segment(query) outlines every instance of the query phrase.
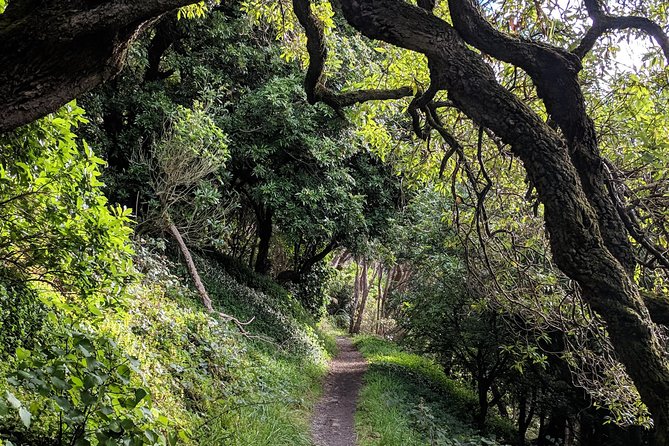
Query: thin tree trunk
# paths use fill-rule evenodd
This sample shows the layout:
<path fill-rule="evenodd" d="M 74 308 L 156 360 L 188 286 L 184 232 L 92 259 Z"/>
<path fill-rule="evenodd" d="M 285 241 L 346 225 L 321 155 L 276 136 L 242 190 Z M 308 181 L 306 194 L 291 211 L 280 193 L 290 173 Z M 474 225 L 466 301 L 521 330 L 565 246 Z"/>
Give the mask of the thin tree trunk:
<path fill-rule="evenodd" d="M 360 293 L 359 270 L 359 262 L 355 259 L 354 259 L 356 266 L 354 284 L 354 294 L 353 303 L 351 309 L 349 328 L 349 333 L 353 334 L 356 312 L 358 305 L 359 297 Z"/>
<path fill-rule="evenodd" d="M 534 401 L 536 395 L 534 390 L 528 402 L 528 396 L 525 392 L 520 396 L 518 422 L 518 446 L 525 446 L 526 442 L 526 437 L 527 431 L 534 416 L 535 406 Z M 530 407 L 528 411 L 528 403 Z"/>
<path fill-rule="evenodd" d="M 379 329 L 381 316 L 381 302 L 383 297 L 382 292 L 382 288 L 383 270 L 381 265 L 379 265 L 379 269 L 377 289 L 376 310 L 374 325 L 374 333 L 377 334 L 379 333 Z"/>
<path fill-rule="evenodd" d="M 272 221 L 273 211 L 269 209 L 261 209 L 256 213 L 258 221 L 257 232 L 259 240 L 257 255 L 255 263 L 255 271 L 262 274 L 265 274 L 269 272 L 271 267 L 269 260 L 269 252 L 272 233 Z"/>
<path fill-rule="evenodd" d="M 491 391 L 493 398 L 496 402 L 496 405 L 500 413 L 500 416 L 507 419 L 510 419 L 509 413 L 507 408 L 503 400 L 503 395 L 496 386 L 492 386 Z"/>
<path fill-rule="evenodd" d="M 363 258 L 362 263 L 362 268 L 361 268 L 358 280 L 358 304 L 356 307 L 355 316 L 352 327 L 351 333 L 355 334 L 359 333 L 362 316 L 366 303 L 368 283 L 367 275 L 368 271 L 368 267 L 367 260 Z"/>
<path fill-rule="evenodd" d="M 363 271 L 361 275 L 360 303 L 358 312 L 353 332 L 357 334 L 360 332 L 365 309 L 369 292 L 369 282 L 373 283 L 376 277 L 376 269 L 371 280 L 372 281 L 368 281 L 367 272 L 368 274 L 368 262 L 365 260 L 363 264 Z"/>
<path fill-rule="evenodd" d="M 177 227 L 169 220 L 167 224 L 170 232 L 176 241 L 185 259 L 186 264 L 192 279 L 205 307 L 209 312 L 213 312 L 212 302 L 201 280 L 191 255 Z"/>

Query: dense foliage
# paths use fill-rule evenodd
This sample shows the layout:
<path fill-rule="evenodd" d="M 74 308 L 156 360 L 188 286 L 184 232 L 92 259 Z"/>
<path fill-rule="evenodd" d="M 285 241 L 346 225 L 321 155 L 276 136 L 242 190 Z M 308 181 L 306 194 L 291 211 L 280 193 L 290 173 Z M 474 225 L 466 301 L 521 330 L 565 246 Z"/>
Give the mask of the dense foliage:
<path fill-rule="evenodd" d="M 0 80 L 0 101 L 0 193 L 0 440 L 8 445 L 309 444 L 307 420 L 333 343 L 317 326 L 323 316 L 348 333 L 368 333 L 356 342 L 371 361 L 357 421 L 362 444 L 521 445 L 666 445 L 669 440 L 669 361 L 666 351 L 669 316 L 667 200 L 668 89 L 663 57 L 669 58 L 665 25 L 669 9 L 664 2 L 460 1 L 295 1 L 165 2 L 165 9 L 119 13 L 78 30 L 80 4 L 64 12 L 54 3 L 31 13 L 18 2 L 0 2 Z M 11 82 L 24 65 L 35 58 L 39 81 Z M 43 31 L 44 37 L 19 38 L 25 25 Z M 393 339 L 416 354 L 405 353 L 380 338 Z M 11 45 L 25 55 L 10 63 Z M 37 51 L 52 42 L 42 64 Z M 652 44 L 638 38 L 650 33 Z"/>

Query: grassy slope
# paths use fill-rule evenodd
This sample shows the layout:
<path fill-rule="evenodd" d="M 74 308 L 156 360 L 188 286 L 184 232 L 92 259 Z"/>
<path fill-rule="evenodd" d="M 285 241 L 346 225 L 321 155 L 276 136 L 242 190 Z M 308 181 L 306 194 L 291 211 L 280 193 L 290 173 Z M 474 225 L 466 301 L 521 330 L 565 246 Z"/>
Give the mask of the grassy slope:
<path fill-rule="evenodd" d="M 145 243 L 136 247 L 136 267 L 143 273 L 141 281 L 129 287 L 124 306 L 107 313 L 102 324 L 93 328 L 114 341 L 120 350 L 138 359 L 140 372 L 132 379 L 149 390 L 152 398 L 153 428 L 165 434 L 178 433 L 180 445 L 217 446 L 229 445 L 248 446 L 310 446 L 309 417 L 320 392 L 327 361 L 335 348 L 334 340 L 321 332 L 315 322 L 287 292 L 270 280 L 238 266 L 234 273 L 239 279 L 235 280 L 211 260 L 198 259 L 203 278 L 217 310 L 231 314 L 242 320 L 254 319 L 246 328 L 252 336 L 243 336 L 235 324 L 205 311 L 194 291 L 188 287 L 189 279 L 181 275 L 182 268 Z M 57 417 L 54 411 L 33 409 L 32 438 L 53 438 L 57 432 Z M 45 407 L 39 396 L 19 395 L 34 407 Z M 25 431 L 17 416 L 3 421 L 13 425 L 12 430 Z M 4 367 L 0 367 L 0 381 L 4 381 Z M 0 385 L 0 392 L 4 395 L 4 385 Z"/>
<path fill-rule="evenodd" d="M 270 280 L 238 266 L 234 272 L 238 279 L 234 279 L 211 260 L 198 259 L 203 279 L 217 309 L 243 320 L 255 319 L 246 328 L 252 337 L 242 335 L 234 324 L 209 316 L 202 308 L 193 292 L 179 284 L 180 280 L 170 274 L 175 267 L 165 260 L 145 254 L 143 267 L 148 273 L 144 284 L 137 290 L 125 321 L 117 326 L 121 331 L 129 328 L 140 335 L 126 340 L 128 350 L 140 358 L 145 367 L 144 379 L 152 390 L 156 408 L 177 424 L 190 440 L 185 442 L 204 446 L 211 445 L 267 446 L 274 445 L 310 445 L 309 422 L 311 410 L 321 391 L 321 380 L 326 370 L 326 363 L 334 349 L 334 341 L 318 329 L 314 321 L 286 291 Z"/>
<path fill-rule="evenodd" d="M 404 352 L 393 344 L 371 336 L 358 336 L 354 342 L 366 358 L 371 362 L 361 394 L 356 417 L 356 424 L 361 446 L 417 446 L 422 445 L 459 446 L 498 445 L 491 437 L 483 437 L 470 427 L 471 417 L 476 408 L 475 395 L 460 383 L 448 378 L 440 367 L 426 358 Z M 504 427 L 491 425 L 491 430 L 501 432 Z"/>

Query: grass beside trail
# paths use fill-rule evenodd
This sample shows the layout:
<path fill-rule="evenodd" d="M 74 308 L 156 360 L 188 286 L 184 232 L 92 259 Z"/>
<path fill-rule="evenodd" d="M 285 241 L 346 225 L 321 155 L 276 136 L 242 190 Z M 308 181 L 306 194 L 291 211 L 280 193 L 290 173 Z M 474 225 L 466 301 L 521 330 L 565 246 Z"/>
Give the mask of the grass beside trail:
<path fill-rule="evenodd" d="M 396 345 L 372 336 L 358 336 L 353 340 L 356 346 L 370 363 L 356 412 L 356 427 L 360 446 L 466 446 L 499 445 L 493 435 L 483 437 L 469 425 L 477 406 L 475 394 L 461 383 L 447 377 L 440 366 L 426 358 L 401 351 Z M 489 431 L 500 433 L 509 431 L 499 423 L 491 424 Z"/>

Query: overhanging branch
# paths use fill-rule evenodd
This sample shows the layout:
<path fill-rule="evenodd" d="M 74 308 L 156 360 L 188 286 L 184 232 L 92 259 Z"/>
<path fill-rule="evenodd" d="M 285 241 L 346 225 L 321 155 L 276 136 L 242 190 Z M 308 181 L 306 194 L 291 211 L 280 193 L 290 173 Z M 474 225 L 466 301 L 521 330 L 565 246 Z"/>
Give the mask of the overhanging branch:
<path fill-rule="evenodd" d="M 603 3 L 599 0 L 584 0 L 587 12 L 593 22 L 592 26 L 587 32 L 579 44 L 572 52 L 582 59 L 593 48 L 599 38 L 606 33 L 615 30 L 636 29 L 644 32 L 653 38 L 661 49 L 668 62 L 669 60 L 669 38 L 660 25 L 653 21 L 645 17 L 637 16 L 613 16 L 606 13 Z"/>
<path fill-rule="evenodd" d="M 481 10 L 473 0 L 448 0 L 454 26 L 462 37 L 469 43 L 485 53 L 521 68 L 530 75 L 549 114 L 562 131 L 569 149 L 570 158 L 576 168 L 588 200 L 595 209 L 598 221 L 606 246 L 626 270 L 631 273 L 636 264 L 624 225 L 607 191 L 608 177 L 603 171 L 594 124 L 587 114 L 584 97 L 578 76 L 581 66 L 580 60 L 576 55 L 557 47 L 546 44 L 524 40 L 506 34 L 494 28 L 485 18 Z M 588 0 L 593 13 L 604 10 L 598 0 Z"/>
<path fill-rule="evenodd" d="M 334 92 L 326 86 L 325 65 L 327 58 L 327 48 L 322 24 L 311 10 L 311 4 L 309 0 L 293 0 L 293 8 L 298 20 L 304 29 L 307 37 L 307 49 L 309 56 L 309 63 L 304 84 L 308 102 L 312 104 L 323 102 L 336 110 L 356 104 L 374 100 L 385 100 L 398 99 L 413 95 L 413 89 L 407 86 L 394 89 L 378 89 L 358 90 L 341 93 Z"/>
<path fill-rule="evenodd" d="M 11 0 L 5 14 L 0 15 L 0 132 L 10 130 L 34 120 L 56 110 L 63 105 L 117 74 L 123 65 L 129 43 L 158 16 L 181 6 L 191 4 L 195 0 L 117 0 L 101 2 L 92 2 L 84 0 L 47 0 L 39 3 L 29 0 Z"/>

